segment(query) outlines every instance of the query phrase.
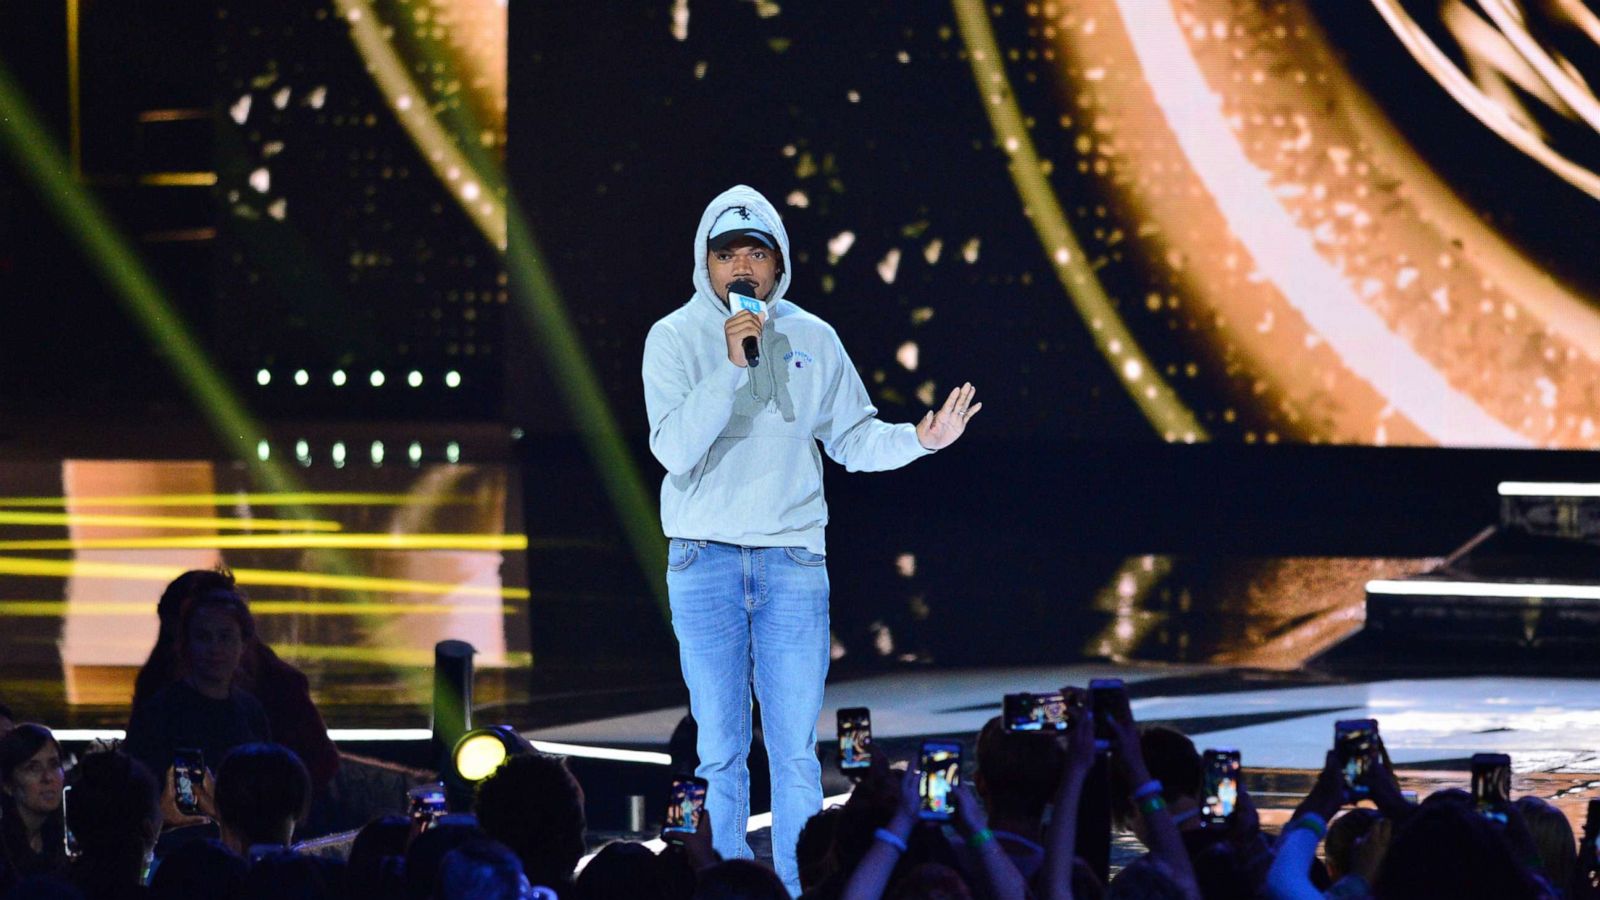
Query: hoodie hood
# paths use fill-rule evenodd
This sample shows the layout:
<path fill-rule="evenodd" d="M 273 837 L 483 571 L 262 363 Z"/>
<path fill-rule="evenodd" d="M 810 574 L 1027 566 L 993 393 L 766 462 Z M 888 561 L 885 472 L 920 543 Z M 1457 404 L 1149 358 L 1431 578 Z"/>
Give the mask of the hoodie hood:
<path fill-rule="evenodd" d="M 727 311 L 712 286 L 706 262 L 708 253 L 709 230 L 719 215 L 733 207 L 746 207 L 760 222 L 760 227 L 774 236 L 782 256 L 783 270 L 766 302 L 771 306 L 782 300 L 791 280 L 792 260 L 787 232 L 775 207 L 758 191 L 745 185 L 737 185 L 717 195 L 705 209 L 694 237 L 693 280 L 696 290 L 696 300 L 709 303 L 721 316 L 727 316 Z"/>

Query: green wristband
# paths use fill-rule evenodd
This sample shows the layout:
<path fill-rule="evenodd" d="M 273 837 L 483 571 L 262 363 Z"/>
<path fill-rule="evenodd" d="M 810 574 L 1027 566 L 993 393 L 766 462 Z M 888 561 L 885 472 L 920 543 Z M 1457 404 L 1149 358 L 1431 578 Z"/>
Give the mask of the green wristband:
<path fill-rule="evenodd" d="M 1145 798 L 1139 802 L 1139 809 L 1146 815 L 1152 815 L 1166 809 L 1166 805 L 1164 800 L 1161 795 L 1157 794 Z"/>
<path fill-rule="evenodd" d="M 974 833 L 967 838 L 968 845 L 974 849 L 979 849 L 984 845 L 994 840 L 994 835 L 990 829 L 984 828 Z"/>

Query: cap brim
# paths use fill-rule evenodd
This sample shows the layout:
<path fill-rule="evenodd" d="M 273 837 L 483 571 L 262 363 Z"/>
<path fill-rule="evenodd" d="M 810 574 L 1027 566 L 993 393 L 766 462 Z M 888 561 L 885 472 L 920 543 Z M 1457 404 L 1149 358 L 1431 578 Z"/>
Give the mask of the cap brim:
<path fill-rule="evenodd" d="M 752 239 L 772 250 L 777 250 L 775 238 L 770 234 L 759 229 L 736 229 L 713 236 L 708 241 L 708 248 L 714 251 L 721 250 L 734 241 L 745 238 Z"/>

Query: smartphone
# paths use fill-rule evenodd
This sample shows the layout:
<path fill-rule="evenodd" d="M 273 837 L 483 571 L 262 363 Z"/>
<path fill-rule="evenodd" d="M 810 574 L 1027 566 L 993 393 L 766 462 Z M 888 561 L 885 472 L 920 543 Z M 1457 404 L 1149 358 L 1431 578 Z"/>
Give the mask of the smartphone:
<path fill-rule="evenodd" d="M 869 710 L 864 707 L 838 709 L 836 716 L 839 751 L 838 765 L 842 773 L 849 775 L 859 775 L 871 767 L 871 727 Z"/>
<path fill-rule="evenodd" d="M 63 842 L 64 852 L 67 858 L 72 859 L 78 858 L 81 851 L 70 825 L 70 820 L 68 816 L 68 807 L 72 791 L 72 785 L 64 785 L 62 796 L 62 804 L 61 808 L 63 829 Z"/>
<path fill-rule="evenodd" d="M 173 766 L 176 807 L 185 815 L 197 815 L 200 811 L 195 793 L 196 785 L 204 785 L 205 765 L 202 751 L 194 748 L 180 748 L 175 751 Z"/>
<path fill-rule="evenodd" d="M 1107 747 L 1111 738 L 1110 722 L 1116 718 L 1127 718 L 1129 714 L 1129 701 L 1124 682 L 1120 679 L 1093 679 L 1089 684 L 1090 707 L 1095 723 L 1095 736 L 1098 741 L 1103 741 Z"/>
<path fill-rule="evenodd" d="M 674 777 L 663 829 L 663 837 L 693 833 L 698 829 L 709 785 L 705 779 L 687 775 L 679 775 Z"/>
<path fill-rule="evenodd" d="M 1232 820 L 1237 804 L 1241 771 L 1240 752 L 1235 749 L 1207 749 L 1204 754 L 1204 780 L 1205 800 L 1202 812 L 1205 825 L 1225 825 Z"/>
<path fill-rule="evenodd" d="M 1365 798 L 1371 793 L 1366 781 L 1366 774 L 1374 764 L 1382 761 L 1382 748 L 1377 721 L 1373 719 L 1341 720 L 1335 723 L 1335 751 L 1342 767 L 1347 796 L 1353 799 Z"/>
<path fill-rule="evenodd" d="M 955 803 L 952 791 L 959 785 L 962 750 L 960 743 L 944 741 L 924 741 L 921 745 L 919 757 L 919 790 L 921 801 L 919 816 L 922 820 L 945 821 L 952 817 Z"/>
<path fill-rule="evenodd" d="M 1480 753 L 1473 756 L 1471 762 L 1472 793 L 1475 807 L 1479 814 L 1497 824 L 1506 824 L 1508 820 L 1507 811 L 1510 805 L 1511 761 L 1507 754 Z"/>
<path fill-rule="evenodd" d="M 449 807 L 443 782 L 435 782 L 417 786 L 407 791 L 408 803 L 408 812 L 411 822 L 411 832 L 414 837 L 432 828 L 440 817 L 447 813 Z"/>
<path fill-rule="evenodd" d="M 1040 694 L 1024 693 L 1008 694 L 1004 696 L 1002 721 L 1005 732 L 1013 733 L 1058 733 L 1068 730 L 1067 703 L 1063 693 L 1058 692 Z"/>

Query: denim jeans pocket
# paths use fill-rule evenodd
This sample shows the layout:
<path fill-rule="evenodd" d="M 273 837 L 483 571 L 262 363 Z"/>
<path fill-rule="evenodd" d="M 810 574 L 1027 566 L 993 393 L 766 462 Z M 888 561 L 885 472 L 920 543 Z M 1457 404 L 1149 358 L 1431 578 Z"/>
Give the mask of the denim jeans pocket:
<path fill-rule="evenodd" d="M 800 565 L 816 567 L 824 566 L 826 562 L 826 555 L 816 554 L 802 548 L 784 547 L 784 551 L 790 560 Z"/>
<path fill-rule="evenodd" d="M 699 555 L 699 546 L 696 542 L 674 539 L 669 542 L 668 571 L 681 571 L 689 567 Z"/>

